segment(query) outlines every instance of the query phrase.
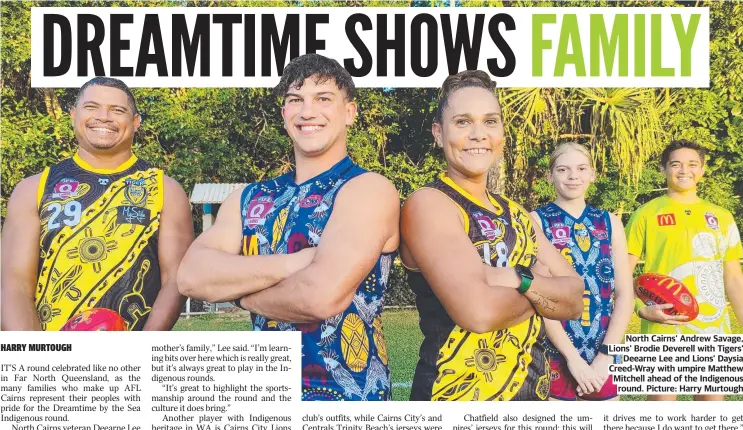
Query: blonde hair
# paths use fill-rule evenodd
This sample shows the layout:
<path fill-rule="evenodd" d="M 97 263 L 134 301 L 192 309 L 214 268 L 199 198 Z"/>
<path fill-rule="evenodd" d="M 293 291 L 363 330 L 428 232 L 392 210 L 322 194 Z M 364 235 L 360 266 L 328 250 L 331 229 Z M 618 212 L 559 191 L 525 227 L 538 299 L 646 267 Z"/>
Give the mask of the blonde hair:
<path fill-rule="evenodd" d="M 584 146 L 575 142 L 566 142 L 558 145 L 552 153 L 550 157 L 549 166 L 549 171 L 551 172 L 555 166 L 557 159 L 561 156 L 572 150 L 577 151 L 584 155 L 588 158 L 591 169 L 595 170 L 593 158 L 587 148 Z"/>

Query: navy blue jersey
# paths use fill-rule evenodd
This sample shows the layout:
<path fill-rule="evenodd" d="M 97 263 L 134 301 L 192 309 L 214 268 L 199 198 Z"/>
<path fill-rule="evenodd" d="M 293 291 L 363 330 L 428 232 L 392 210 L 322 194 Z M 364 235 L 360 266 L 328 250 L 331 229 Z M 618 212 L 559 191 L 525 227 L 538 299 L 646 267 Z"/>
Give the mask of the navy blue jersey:
<path fill-rule="evenodd" d="M 593 361 L 605 336 L 614 305 L 614 268 L 611 243 L 611 220 L 607 211 L 587 206 L 581 215 L 576 219 L 553 202 L 536 210 L 541 220 L 543 230 L 547 238 L 573 266 L 579 275 L 583 278 L 585 287 L 583 299 L 584 310 L 580 319 L 562 322 L 565 331 L 584 360 L 589 363 Z M 552 356 L 560 355 L 555 347 L 548 342 L 548 350 Z"/>
<path fill-rule="evenodd" d="M 389 400 L 391 395 L 387 348 L 382 333 L 381 315 L 383 298 L 395 253 L 381 254 L 367 277 L 359 284 L 352 302 L 346 310 L 324 321 L 298 324 L 272 320 L 260 315 L 252 315 L 254 331 L 302 331 L 302 376 L 303 400 Z M 241 202 L 243 237 L 242 254 L 249 255 L 291 254 L 320 243 L 323 231 L 332 211 L 335 198 L 340 188 L 350 180 L 366 172 L 346 157 L 329 170 L 299 185 L 295 184 L 293 171 L 272 180 L 249 185 L 243 192 Z"/>

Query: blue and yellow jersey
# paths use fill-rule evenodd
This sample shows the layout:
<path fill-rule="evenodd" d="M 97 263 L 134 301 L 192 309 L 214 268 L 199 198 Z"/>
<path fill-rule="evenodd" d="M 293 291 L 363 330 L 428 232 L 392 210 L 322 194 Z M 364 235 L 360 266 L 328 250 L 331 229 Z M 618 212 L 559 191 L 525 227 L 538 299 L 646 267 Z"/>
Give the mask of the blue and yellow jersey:
<path fill-rule="evenodd" d="M 38 211 L 41 222 L 40 249 L 35 304 L 43 330 L 59 330 L 67 321 L 80 312 L 93 308 L 109 308 L 119 313 L 126 320 L 128 330 L 142 330 L 161 286 L 157 244 L 160 219 L 163 203 L 163 171 L 133 156 L 118 168 L 110 170 L 95 169 L 76 155 L 44 170 L 38 189 Z"/>
<path fill-rule="evenodd" d="M 300 331 L 302 335 L 302 400 L 390 400 L 391 394 L 388 352 L 382 330 L 381 312 L 384 295 L 392 265 L 394 253 L 381 254 L 375 265 L 364 280 L 358 285 L 354 298 L 346 310 L 324 321 L 299 324 L 271 320 L 261 315 L 252 314 L 253 328 L 258 331 Z M 244 189 L 241 199 L 243 238 L 242 255 L 290 254 L 320 243 L 323 231 L 332 212 L 335 199 L 340 188 L 353 178 L 366 172 L 346 157 L 329 170 L 299 185 L 294 183 L 294 172 L 290 172 L 274 180 L 251 184 Z"/>

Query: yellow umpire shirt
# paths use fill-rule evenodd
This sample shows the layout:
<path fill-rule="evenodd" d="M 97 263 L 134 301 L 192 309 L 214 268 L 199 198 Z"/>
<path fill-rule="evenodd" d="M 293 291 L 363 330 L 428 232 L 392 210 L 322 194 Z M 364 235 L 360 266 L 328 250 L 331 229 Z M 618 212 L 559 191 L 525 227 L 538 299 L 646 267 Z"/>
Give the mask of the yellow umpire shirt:
<path fill-rule="evenodd" d="M 738 260 L 743 257 L 743 250 L 739 231 L 730 212 L 723 208 L 700 199 L 696 203 L 688 204 L 675 201 L 666 195 L 648 202 L 632 214 L 627 227 L 628 253 L 645 258 L 644 272 L 666 274 L 683 282 L 699 302 L 700 313 L 696 319 L 684 325 L 668 325 L 642 320 L 642 333 L 694 334 L 705 333 L 731 333 L 731 327 L 725 292 L 723 273 L 723 262 Z"/>

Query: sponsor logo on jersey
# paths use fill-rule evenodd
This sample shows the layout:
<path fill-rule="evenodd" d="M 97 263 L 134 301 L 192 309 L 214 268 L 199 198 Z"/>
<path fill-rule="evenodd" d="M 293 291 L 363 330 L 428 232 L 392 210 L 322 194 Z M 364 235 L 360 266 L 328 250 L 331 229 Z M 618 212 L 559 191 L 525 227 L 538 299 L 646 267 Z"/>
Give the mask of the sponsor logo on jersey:
<path fill-rule="evenodd" d="M 136 206 L 119 206 L 117 209 L 117 222 L 120 224 L 133 224 L 146 226 L 149 222 L 151 213 L 149 209 Z"/>
<path fill-rule="evenodd" d="M 77 190 L 80 183 L 76 180 L 68 178 L 64 178 L 54 185 L 54 190 L 52 198 L 57 199 L 66 199 L 70 197 L 77 197 Z"/>
<path fill-rule="evenodd" d="M 110 180 L 109 178 L 98 178 L 98 182 L 100 185 L 104 185 L 104 186 L 109 184 Z"/>
<path fill-rule="evenodd" d="M 314 194 L 307 197 L 300 201 L 300 207 L 303 208 L 309 208 L 317 206 L 322 200 L 322 196 L 315 194 Z"/>
<path fill-rule="evenodd" d="M 606 229 L 594 228 L 590 230 L 591 235 L 598 240 L 604 240 L 608 239 L 608 233 Z"/>
<path fill-rule="evenodd" d="M 671 213 L 667 214 L 663 214 L 657 215 L 657 220 L 658 226 L 671 226 L 676 225 L 676 223 L 675 214 Z"/>
<path fill-rule="evenodd" d="M 717 217 L 713 214 L 709 212 L 705 213 L 705 219 L 708 227 L 718 231 L 719 228 L 719 223 Z"/>
<path fill-rule="evenodd" d="M 275 204 L 273 200 L 270 196 L 263 196 L 255 199 L 250 202 L 247 210 L 245 222 L 246 226 L 253 228 L 259 225 L 264 225 L 268 214 Z"/>
<path fill-rule="evenodd" d="M 552 242 L 555 244 L 566 244 L 571 242 L 570 231 L 570 227 L 566 225 L 562 224 L 556 224 L 552 226 L 551 225 L 550 230 L 553 238 Z"/>

